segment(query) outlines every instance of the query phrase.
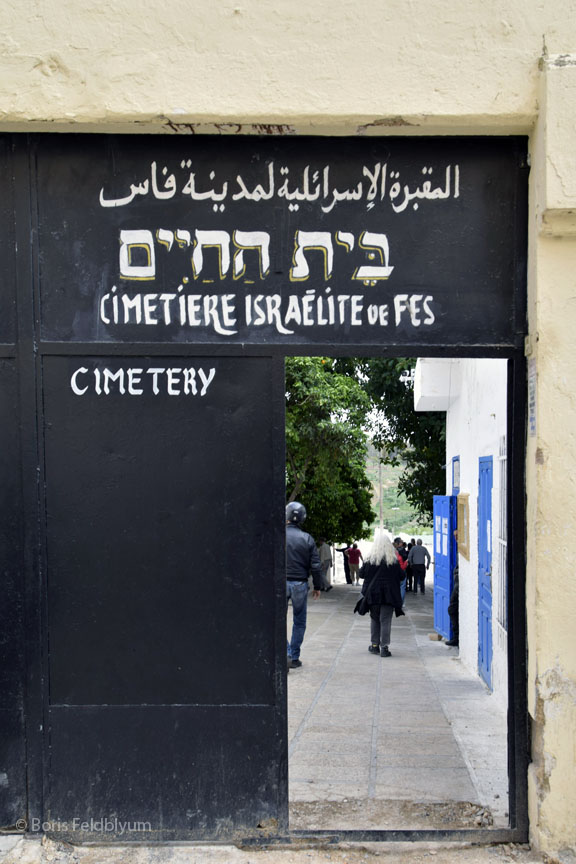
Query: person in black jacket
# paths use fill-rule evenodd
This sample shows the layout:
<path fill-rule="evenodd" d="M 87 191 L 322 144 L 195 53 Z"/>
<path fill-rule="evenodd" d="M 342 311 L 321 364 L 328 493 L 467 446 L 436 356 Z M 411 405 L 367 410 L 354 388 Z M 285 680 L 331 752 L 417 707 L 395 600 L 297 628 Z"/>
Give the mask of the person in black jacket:
<path fill-rule="evenodd" d="M 381 529 L 377 529 L 373 545 L 360 574 L 364 581 L 361 592 L 369 606 L 371 625 L 371 641 L 369 652 L 385 657 L 392 656 L 389 649 L 392 617 L 394 612 L 397 616 L 403 615 L 400 585 L 404 577 L 393 544 Z"/>
<path fill-rule="evenodd" d="M 306 508 L 300 502 L 290 502 L 286 508 L 286 551 L 287 605 L 291 599 L 293 610 L 293 625 L 291 639 L 287 644 L 288 669 L 301 668 L 300 652 L 306 628 L 307 612 L 307 603 L 309 587 L 309 574 L 312 573 L 314 589 L 313 598 L 319 597 L 323 585 L 321 564 L 316 544 L 311 535 L 302 530 L 301 526 L 306 517 Z"/>

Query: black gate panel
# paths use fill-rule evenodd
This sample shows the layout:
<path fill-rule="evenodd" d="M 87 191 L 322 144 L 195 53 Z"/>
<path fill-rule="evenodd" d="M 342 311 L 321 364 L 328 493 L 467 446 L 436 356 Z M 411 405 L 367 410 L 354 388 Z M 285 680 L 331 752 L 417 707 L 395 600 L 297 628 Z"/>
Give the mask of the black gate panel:
<path fill-rule="evenodd" d="M 151 706 L 56 708 L 50 710 L 51 771 L 50 788 L 45 812 L 52 831 L 75 839 L 143 841 L 186 839 L 232 840 L 287 828 L 285 784 L 287 767 L 274 709 L 268 706 Z M 205 653 L 206 674 L 217 676 L 221 670 Z M 232 646 L 231 653 L 241 660 L 249 666 L 249 659 L 240 646 Z"/>
<path fill-rule="evenodd" d="M 13 166 L 12 162 L 11 143 L 10 137 L 0 136 L 0 345 L 6 343 L 13 345 L 16 341 L 16 318 L 15 301 L 16 293 L 15 289 L 16 281 L 16 256 L 14 212 Z"/>
<path fill-rule="evenodd" d="M 20 445 L 20 422 L 16 354 L 16 268 L 13 172 L 11 138 L 0 136 L 0 581 L 2 597 L 0 604 L 0 826 L 10 826 L 27 816 L 24 704 L 25 658 L 23 617 L 24 613 L 23 533 Z"/>
<path fill-rule="evenodd" d="M 49 818 L 70 823 L 115 815 L 125 821 L 145 820 L 151 832 L 178 831 L 213 837 L 232 824 L 251 833 L 262 820 L 282 818 L 284 751 L 282 700 L 276 704 L 280 670 L 276 669 L 278 589 L 275 579 L 274 542 L 277 506 L 272 478 L 272 361 L 266 358 L 176 357 L 54 357 L 44 357 L 43 373 L 46 479 L 48 618 L 50 653 L 49 735 L 51 751 L 48 797 Z"/>
<path fill-rule="evenodd" d="M 14 360 L 0 359 L 0 494 L 0 565 L 2 600 L 0 607 L 0 825 L 9 827 L 26 816 L 26 761 L 24 727 L 24 692 L 25 660 L 23 638 L 23 621 L 22 510 L 16 380 L 16 369 Z"/>
<path fill-rule="evenodd" d="M 0 824 L 15 824 L 27 811 L 29 829 L 94 839 L 232 839 L 288 830 L 285 642 L 283 357 L 296 353 L 523 357 L 525 322 L 527 151 L 525 138 L 360 138 L 0 135 L 0 569 L 5 600 L 0 606 L 0 643 L 3 649 L 0 719 Z"/>

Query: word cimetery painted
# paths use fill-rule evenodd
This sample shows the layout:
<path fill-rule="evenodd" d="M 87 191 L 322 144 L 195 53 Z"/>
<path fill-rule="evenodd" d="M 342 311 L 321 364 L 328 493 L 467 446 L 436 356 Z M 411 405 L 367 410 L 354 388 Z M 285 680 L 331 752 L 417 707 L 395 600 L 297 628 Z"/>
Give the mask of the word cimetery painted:
<path fill-rule="evenodd" d="M 216 375 L 216 368 L 205 370 L 201 367 L 169 367 L 157 366 L 148 368 L 136 367 L 122 368 L 98 367 L 90 369 L 85 366 L 80 366 L 71 374 L 70 385 L 75 395 L 83 396 L 89 393 L 94 393 L 99 396 L 108 396 L 116 394 L 138 397 L 150 394 L 157 396 L 163 393 L 169 396 L 205 396 Z"/>

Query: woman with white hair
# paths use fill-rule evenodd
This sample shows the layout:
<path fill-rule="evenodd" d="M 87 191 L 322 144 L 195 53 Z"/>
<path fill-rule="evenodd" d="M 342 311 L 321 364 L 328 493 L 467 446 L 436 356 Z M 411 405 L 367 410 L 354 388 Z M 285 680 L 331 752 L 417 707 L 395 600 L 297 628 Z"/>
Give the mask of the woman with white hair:
<path fill-rule="evenodd" d="M 372 547 L 360 574 L 364 581 L 361 592 L 369 607 L 371 623 L 371 641 L 369 652 L 385 657 L 392 656 L 389 647 L 393 612 L 398 616 L 403 615 L 400 585 L 404 577 L 395 549 L 391 541 L 381 529 L 377 529 Z"/>

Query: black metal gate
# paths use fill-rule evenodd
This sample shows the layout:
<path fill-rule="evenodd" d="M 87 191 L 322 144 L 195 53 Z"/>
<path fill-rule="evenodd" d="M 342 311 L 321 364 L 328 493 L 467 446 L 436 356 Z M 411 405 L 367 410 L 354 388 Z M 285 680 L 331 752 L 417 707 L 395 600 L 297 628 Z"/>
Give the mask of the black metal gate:
<path fill-rule="evenodd" d="M 503 356 L 511 359 L 511 488 L 522 486 L 527 167 L 524 139 L 233 139 L 53 135 L 0 137 L 2 204 L 0 322 L 0 402 L 4 419 L 1 462 L 5 643 L 10 651 L 0 715 L 7 737 L 1 820 L 78 839 L 254 839 L 282 837 L 288 832 L 283 534 L 283 356 L 291 353 Z M 512 816 L 509 840 L 526 835 L 522 559 L 513 565 L 511 715 L 516 744 L 511 749 Z M 523 508 L 515 492 L 509 518 L 515 549 L 523 548 Z M 395 840 L 423 832 L 380 832 Z"/>

